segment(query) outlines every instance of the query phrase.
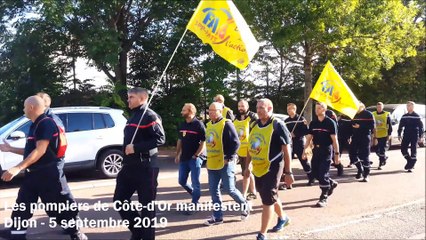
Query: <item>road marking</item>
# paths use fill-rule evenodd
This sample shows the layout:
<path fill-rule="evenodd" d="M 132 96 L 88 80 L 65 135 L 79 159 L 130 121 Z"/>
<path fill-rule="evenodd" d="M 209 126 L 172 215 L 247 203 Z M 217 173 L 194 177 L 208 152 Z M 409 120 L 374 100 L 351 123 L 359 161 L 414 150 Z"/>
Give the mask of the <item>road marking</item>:
<path fill-rule="evenodd" d="M 419 199 L 414 201 L 407 203 L 391 207 L 383 209 L 373 212 L 365 214 L 358 219 L 349 221 L 342 223 L 323 227 L 304 232 L 306 234 L 316 233 L 321 232 L 327 231 L 346 226 L 351 225 L 358 223 L 370 221 L 381 218 L 386 215 L 393 214 L 395 214 L 395 210 L 420 203 L 424 203 L 426 199 Z M 417 237 L 420 235 L 415 235 L 417 236 L 413 236 L 413 237 Z M 416 239 L 418 238 L 414 238 L 412 239 Z"/>

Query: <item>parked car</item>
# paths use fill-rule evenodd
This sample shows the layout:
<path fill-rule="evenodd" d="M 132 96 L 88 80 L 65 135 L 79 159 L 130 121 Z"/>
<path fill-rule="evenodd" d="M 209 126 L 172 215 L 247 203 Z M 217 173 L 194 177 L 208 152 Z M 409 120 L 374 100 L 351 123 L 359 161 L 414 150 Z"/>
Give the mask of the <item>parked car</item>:
<path fill-rule="evenodd" d="M 61 107 L 59 108 L 52 108 L 52 111 L 63 121 L 65 128 L 68 147 L 65 156 L 65 161 L 64 170 L 68 171 L 86 169 L 97 169 L 105 177 L 111 178 L 116 176 L 122 167 L 123 154 L 122 150 L 123 132 L 126 123 L 126 119 L 123 115 L 123 111 L 121 110 L 104 107 Z M 5 140 L 14 147 L 24 148 L 31 122 L 25 115 L 14 120 L 0 128 L 0 144 Z M 8 169 L 16 165 L 22 160 L 22 156 L 13 153 L 0 151 L 0 171 Z"/>
<path fill-rule="evenodd" d="M 289 116 L 285 114 L 276 113 L 272 114 L 279 119 L 283 121 L 289 117 Z"/>
<path fill-rule="evenodd" d="M 400 145 L 401 143 L 398 139 L 398 132 L 399 123 L 401 119 L 402 116 L 407 113 L 407 111 L 406 104 L 384 104 L 384 111 L 390 112 L 390 116 L 392 124 L 392 134 L 390 139 L 387 145 L 387 147 L 389 147 L 393 145 Z M 418 114 L 419 114 L 424 127 L 425 127 L 425 116 L 426 106 L 423 104 L 416 104 L 415 107 L 414 111 Z M 372 112 L 376 110 L 376 106 L 370 106 L 366 108 L 366 109 Z M 423 142 L 418 146 L 423 147 L 424 147 L 424 140 L 423 138 Z"/>

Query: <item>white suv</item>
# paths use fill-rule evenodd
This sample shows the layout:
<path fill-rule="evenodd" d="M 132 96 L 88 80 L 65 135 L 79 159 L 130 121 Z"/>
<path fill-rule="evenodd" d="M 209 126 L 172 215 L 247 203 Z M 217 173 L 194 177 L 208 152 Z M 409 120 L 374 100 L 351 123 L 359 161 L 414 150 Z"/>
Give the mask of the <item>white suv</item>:
<path fill-rule="evenodd" d="M 58 108 L 52 108 L 53 113 L 57 115 L 63 121 L 65 128 L 68 147 L 65 156 L 64 170 L 98 169 L 104 177 L 116 177 L 122 166 L 123 155 L 122 151 L 123 135 L 123 131 L 126 121 L 122 110 L 103 107 L 62 107 Z M 24 148 L 31 123 L 31 121 L 23 116 L 0 128 L 0 144 L 5 140 L 14 147 Z M 0 172 L 10 168 L 22 161 L 22 156 L 8 152 L 0 152 Z"/>

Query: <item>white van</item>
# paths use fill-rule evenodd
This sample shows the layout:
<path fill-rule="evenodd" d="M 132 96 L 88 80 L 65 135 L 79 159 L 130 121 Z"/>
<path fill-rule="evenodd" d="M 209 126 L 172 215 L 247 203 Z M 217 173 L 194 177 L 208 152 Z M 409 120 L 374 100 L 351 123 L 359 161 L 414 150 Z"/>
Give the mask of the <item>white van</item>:
<path fill-rule="evenodd" d="M 121 169 L 123 157 L 122 148 L 124 134 L 123 130 L 127 121 L 123 114 L 122 110 L 103 107 L 63 107 L 59 108 L 52 108 L 53 113 L 57 115 L 61 119 L 64 124 L 68 145 L 65 157 L 65 161 L 64 170 L 98 169 L 104 177 L 115 177 Z M 30 126 L 32 122 L 23 115 L 0 128 L 0 143 L 7 141 L 12 147 L 24 148 L 28 134 Z M 16 165 L 23 160 L 22 155 L 18 155 L 13 153 L 0 151 L 0 173 Z"/>

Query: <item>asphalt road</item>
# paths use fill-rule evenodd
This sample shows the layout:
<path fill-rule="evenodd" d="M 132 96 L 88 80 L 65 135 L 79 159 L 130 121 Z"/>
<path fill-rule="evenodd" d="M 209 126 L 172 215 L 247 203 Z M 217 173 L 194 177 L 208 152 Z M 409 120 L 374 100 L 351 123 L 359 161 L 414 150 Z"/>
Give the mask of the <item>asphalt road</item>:
<path fill-rule="evenodd" d="M 378 159 L 374 153 L 370 155 L 374 163 L 369 184 L 355 181 L 356 168 L 345 168 L 344 176 L 334 178 L 340 183 L 326 208 L 321 209 L 313 207 L 318 199 L 320 192 L 317 184 L 307 188 L 302 168 L 297 160 L 292 161 L 297 182 L 292 189 L 279 192 L 284 205 L 284 210 L 292 220 L 290 225 L 281 232 L 268 234 L 269 239 L 425 239 L 425 147 L 418 150 L 418 161 L 414 173 L 407 173 L 402 169 L 405 163 L 398 149 L 389 151 L 388 163 L 383 170 L 377 170 Z M 170 209 L 158 212 L 159 221 L 167 221 L 164 228 L 157 228 L 157 239 L 254 239 L 260 226 L 261 208 L 260 199 L 252 201 L 253 212 L 245 222 L 240 222 L 240 212 L 230 211 L 225 212 L 224 224 L 208 227 L 201 225 L 211 213 L 206 211 L 200 212 L 192 216 L 186 216 L 175 209 L 178 204 L 184 202 L 190 202 L 189 196 L 177 183 L 177 168 L 170 157 L 165 156 L 159 179 L 159 192 L 157 200 L 163 203 L 156 207 L 166 207 L 169 203 Z M 95 223 L 92 228 L 86 227 L 82 230 L 92 239 L 129 239 L 130 235 L 126 228 L 122 226 L 101 227 L 101 221 L 111 218 L 110 224 L 115 223 L 120 219 L 112 204 L 112 196 L 115 185 L 115 179 L 98 179 L 90 172 L 69 175 L 70 187 L 78 202 L 89 207 L 80 212 L 81 218 Z M 49 219 L 42 210 L 36 210 L 34 218 L 37 227 L 29 229 L 28 239 L 68 239 L 67 235 L 62 235 L 60 228 L 49 228 Z M 3 184 L 0 191 L 0 229 L 4 228 L 6 222 L 10 216 L 10 207 L 14 202 L 20 181 L 18 180 L 13 183 Z M 207 172 L 203 168 L 202 175 L 202 203 L 210 201 L 207 180 Z M 225 204 L 233 203 L 230 196 L 224 195 Z M 104 210 L 96 209 L 99 203 L 106 204 Z M 238 174 L 238 186 L 241 187 L 241 176 Z M 332 168 L 331 175 L 336 176 L 336 170 Z M 343 161 L 347 166 L 348 160 L 345 155 Z"/>

